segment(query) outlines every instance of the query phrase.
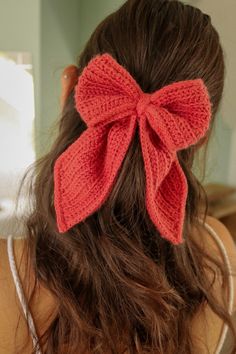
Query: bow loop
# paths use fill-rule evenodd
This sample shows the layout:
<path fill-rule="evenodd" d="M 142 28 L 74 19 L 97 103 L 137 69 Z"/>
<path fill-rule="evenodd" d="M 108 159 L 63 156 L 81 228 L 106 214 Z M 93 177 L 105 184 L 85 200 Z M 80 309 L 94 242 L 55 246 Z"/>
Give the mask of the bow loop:
<path fill-rule="evenodd" d="M 79 113 L 88 126 L 94 126 L 101 123 L 106 124 L 122 119 L 133 114 L 137 103 L 142 92 L 138 85 L 129 73 L 121 66 L 118 63 L 114 66 L 110 56 L 111 55 L 105 54 L 94 57 L 83 71 L 82 75 L 79 77 L 77 86 L 75 88 L 75 96 L 76 108 Z"/>
<path fill-rule="evenodd" d="M 201 79 L 194 80 L 184 81 L 174 83 L 165 87 L 151 95 L 151 104 L 147 107 L 146 114 L 149 124 L 170 151 L 176 151 L 184 149 L 198 142 L 200 138 L 205 135 L 209 127 L 211 115 L 211 105 L 206 87 Z"/>
<path fill-rule="evenodd" d="M 188 190 L 186 178 L 177 158 L 176 152 L 196 143 L 207 132 L 211 116 L 211 104 L 207 89 L 201 79 L 183 81 L 174 83 L 152 93 L 144 93 L 129 72 L 123 67 L 109 54 L 105 53 L 92 58 L 79 78 L 75 91 L 76 108 L 88 127 L 77 140 L 62 153 L 57 160 L 54 167 L 54 199 L 58 228 L 60 232 L 65 232 L 76 224 L 84 220 L 98 209 L 106 200 L 115 182 L 123 161 L 131 143 L 138 124 L 145 170 L 146 184 L 146 205 L 150 218 L 157 228 L 161 236 L 176 245 L 184 241 L 182 235 L 187 194 Z"/>

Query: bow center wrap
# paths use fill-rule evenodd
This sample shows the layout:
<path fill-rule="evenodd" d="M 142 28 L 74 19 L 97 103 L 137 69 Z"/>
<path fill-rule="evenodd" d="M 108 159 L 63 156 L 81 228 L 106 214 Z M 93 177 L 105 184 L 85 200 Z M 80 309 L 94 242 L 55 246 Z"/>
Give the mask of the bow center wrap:
<path fill-rule="evenodd" d="M 183 226 L 188 188 L 185 175 L 178 161 L 176 152 L 194 144 L 207 133 L 211 116 L 211 102 L 206 86 L 201 79 L 189 80 L 172 83 L 151 94 L 143 92 L 137 83 L 127 70 L 122 66 L 109 54 L 105 53 L 94 57 L 83 70 L 75 90 L 75 98 L 76 108 L 87 125 L 87 129 L 82 133 L 76 141 L 63 152 L 55 162 L 54 171 L 54 202 L 59 232 L 64 232 L 85 219 L 99 209 L 107 199 L 115 182 L 138 125 L 145 170 L 146 183 L 145 187 L 146 207 L 151 220 L 163 238 L 174 244 L 183 243 Z"/>
<path fill-rule="evenodd" d="M 151 97 L 153 96 L 149 93 L 142 93 L 140 98 L 137 104 L 136 109 L 138 117 L 139 118 L 145 113 L 147 108 L 151 102 Z"/>

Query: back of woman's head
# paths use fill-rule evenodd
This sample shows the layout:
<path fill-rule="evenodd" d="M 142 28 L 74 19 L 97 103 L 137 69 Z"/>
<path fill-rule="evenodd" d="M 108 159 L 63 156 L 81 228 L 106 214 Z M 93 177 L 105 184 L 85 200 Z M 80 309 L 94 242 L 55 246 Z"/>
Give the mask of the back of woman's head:
<path fill-rule="evenodd" d="M 183 234 L 185 242 L 177 246 L 162 238 L 148 216 L 145 204 L 145 175 L 138 131 L 129 148 L 113 189 L 101 208 L 65 233 L 58 234 L 53 200 L 54 194 L 53 168 L 56 160 L 87 128 L 75 107 L 73 90 L 66 101 L 59 124 L 59 134 L 49 153 L 36 163 L 36 175 L 30 189 L 34 201 L 32 212 L 26 221 L 30 254 L 38 281 L 46 286 L 58 300 L 59 311 L 41 341 L 47 341 L 47 353 L 82 353 L 87 350 L 92 353 L 122 353 L 122 349 L 128 348 L 128 353 L 194 353 L 190 329 L 191 320 L 201 305 L 207 301 L 217 314 L 229 322 L 229 316 L 216 300 L 206 274 L 209 258 L 192 236 L 191 231 L 199 215 L 200 185 L 191 170 L 195 152 L 203 142 L 179 152 L 178 157 L 188 182 L 188 193 Z M 219 106 L 224 84 L 224 60 L 218 34 L 212 25 L 210 17 L 204 14 L 198 9 L 177 1 L 153 0 L 129 0 L 100 23 L 88 41 L 78 60 L 79 76 L 95 54 L 110 53 L 117 62 L 126 68 L 144 91 L 151 93 L 173 82 L 198 78 L 203 80 L 209 92 L 212 105 L 212 122 Z"/>

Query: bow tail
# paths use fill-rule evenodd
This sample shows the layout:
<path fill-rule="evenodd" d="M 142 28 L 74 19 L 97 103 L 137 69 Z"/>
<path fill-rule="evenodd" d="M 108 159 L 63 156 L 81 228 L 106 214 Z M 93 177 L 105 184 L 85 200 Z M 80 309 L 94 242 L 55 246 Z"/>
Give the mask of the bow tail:
<path fill-rule="evenodd" d="M 161 222 L 160 230 L 162 230 L 163 237 L 169 240 L 174 244 L 179 244 L 183 242 L 183 228 L 185 216 L 185 212 L 187 195 L 188 188 L 186 178 L 178 160 L 174 160 L 172 164 L 171 168 L 167 176 L 166 176 L 157 192 L 156 199 L 157 207 L 157 211 L 159 215 Z"/>
<path fill-rule="evenodd" d="M 110 192 L 134 134 L 137 122 L 135 117 L 129 117 L 111 125 L 106 125 L 89 127 L 69 148 L 62 153 L 56 162 L 54 168 L 54 204 L 59 232 L 65 232 L 76 224 L 82 221 L 98 209 L 104 202 L 107 198 Z"/>
<path fill-rule="evenodd" d="M 174 244 L 179 244 L 183 242 L 183 238 L 182 236 L 185 213 L 186 200 L 188 187 L 185 175 L 177 159 L 175 154 L 170 152 L 167 148 L 161 141 L 157 135 L 152 129 L 146 119 L 140 120 L 140 136 L 146 176 L 146 206 L 150 218 L 159 231 L 162 237 Z"/>

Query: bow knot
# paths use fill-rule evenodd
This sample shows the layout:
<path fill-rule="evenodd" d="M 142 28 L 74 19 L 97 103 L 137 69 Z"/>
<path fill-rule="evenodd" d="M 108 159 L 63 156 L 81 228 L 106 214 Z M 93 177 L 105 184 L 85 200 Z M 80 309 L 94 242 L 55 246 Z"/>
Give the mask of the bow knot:
<path fill-rule="evenodd" d="M 150 104 L 152 95 L 149 93 L 142 93 L 137 104 L 136 108 L 137 114 L 139 118 L 145 113 L 146 109 L 149 105 Z"/>
<path fill-rule="evenodd" d="M 135 133 L 138 121 L 140 139 L 144 163 L 146 182 L 145 191 L 146 207 L 151 220 L 158 230 L 161 236 L 174 244 L 183 242 L 182 235 L 188 187 L 186 178 L 177 158 L 177 151 L 191 146 L 204 136 L 208 129 L 211 116 L 211 104 L 207 89 L 203 81 L 199 79 L 176 82 L 162 88 L 151 94 L 143 92 L 137 83 L 127 70 L 122 66 L 109 54 L 105 53 L 94 57 L 80 75 L 75 91 L 76 108 L 87 125 L 87 128 L 72 145 L 67 148 L 57 160 L 54 167 L 54 203 L 59 231 L 64 232 L 83 220 L 96 211 L 106 201 L 113 186 Z"/>

